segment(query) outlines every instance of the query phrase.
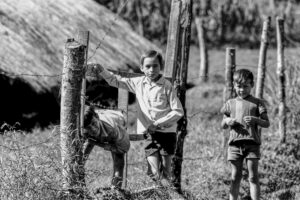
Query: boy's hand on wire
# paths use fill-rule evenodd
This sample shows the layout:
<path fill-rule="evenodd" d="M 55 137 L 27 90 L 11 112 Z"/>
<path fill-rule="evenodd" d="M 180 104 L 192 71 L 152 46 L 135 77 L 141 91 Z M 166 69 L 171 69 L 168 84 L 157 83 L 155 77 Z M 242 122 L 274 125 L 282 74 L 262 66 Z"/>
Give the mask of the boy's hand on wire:
<path fill-rule="evenodd" d="M 92 68 L 90 69 L 94 72 L 101 73 L 104 69 L 105 68 L 101 65 L 96 63 L 89 63 L 87 66 L 90 68 Z"/>

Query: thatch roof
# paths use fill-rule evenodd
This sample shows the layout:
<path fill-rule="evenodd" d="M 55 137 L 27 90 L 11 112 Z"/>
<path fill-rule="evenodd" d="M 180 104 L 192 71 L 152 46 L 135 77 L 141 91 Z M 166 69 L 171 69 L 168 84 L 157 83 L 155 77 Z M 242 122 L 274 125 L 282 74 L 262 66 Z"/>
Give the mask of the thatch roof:
<path fill-rule="evenodd" d="M 61 77 L 29 76 L 32 74 L 38 74 L 54 76 L 62 72 L 64 46 L 67 38 L 74 37 L 76 28 L 90 31 L 90 37 L 89 56 L 93 55 L 95 48 L 101 43 L 94 56 L 88 61 L 93 62 L 101 63 L 112 69 L 121 69 L 126 70 L 129 66 L 137 68 L 140 54 L 147 49 L 157 47 L 145 39 L 134 32 L 127 23 L 105 8 L 101 6 L 92 0 L 5 0 L 1 0 L 0 7 L 0 73 L 13 79 L 18 78 L 27 83 L 37 92 L 49 91 L 49 89 L 59 84 Z"/>

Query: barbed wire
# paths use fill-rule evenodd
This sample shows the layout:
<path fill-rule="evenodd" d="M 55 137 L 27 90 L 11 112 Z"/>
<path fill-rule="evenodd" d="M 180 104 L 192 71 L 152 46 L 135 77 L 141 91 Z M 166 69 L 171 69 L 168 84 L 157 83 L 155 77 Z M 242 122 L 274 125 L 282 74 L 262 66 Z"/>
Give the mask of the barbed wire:
<path fill-rule="evenodd" d="M 112 21 L 109 27 L 108 26 L 108 31 L 105 31 L 104 35 L 96 47 L 93 51 L 92 55 L 88 57 L 87 61 L 88 61 L 95 56 L 95 55 L 97 51 L 101 46 L 109 32 L 111 32 L 111 27 L 115 24 L 121 13 L 129 1 L 130 0 L 126 0 L 118 11 L 115 17 Z"/>
<path fill-rule="evenodd" d="M 55 74 L 34 74 L 22 73 L 6 72 L 1 70 L 0 73 L 0 74 L 12 77 L 19 76 L 44 77 L 61 77 L 66 74 L 63 73 Z M 225 71 L 225 64 L 223 65 L 214 65 L 214 68 L 219 68 L 221 69 L 216 69 L 208 73 L 211 73 L 215 72 Z M 259 66 L 257 65 L 251 65 L 239 64 L 234 65 L 237 67 L 249 67 L 256 68 Z M 200 76 L 188 78 L 188 80 L 192 80 L 204 77 L 206 76 L 204 76 L 198 75 Z M 273 65 L 277 63 L 275 62 L 271 64 L 269 64 L 265 67 L 275 66 Z M 92 77 L 96 78 L 96 76 L 90 75 L 85 76 L 88 77 Z M 137 73 L 130 73 L 133 74 L 139 74 Z M 223 69 L 220 67 L 224 67 Z M 104 84 L 103 86 L 105 86 Z"/>

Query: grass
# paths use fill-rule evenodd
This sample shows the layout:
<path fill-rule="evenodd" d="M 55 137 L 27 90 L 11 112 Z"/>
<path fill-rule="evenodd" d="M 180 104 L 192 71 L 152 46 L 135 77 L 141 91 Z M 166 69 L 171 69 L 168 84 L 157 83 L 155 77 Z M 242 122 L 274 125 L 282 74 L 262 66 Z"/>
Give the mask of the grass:
<path fill-rule="evenodd" d="M 228 199 L 228 194 L 230 182 L 230 165 L 219 156 L 222 151 L 222 131 L 220 127 L 221 116 L 218 111 L 222 105 L 223 77 L 223 69 L 224 52 L 212 50 L 210 60 L 211 66 L 209 83 L 199 84 L 196 79 L 190 81 L 197 86 L 187 91 L 188 134 L 185 141 L 182 177 L 182 187 L 189 199 L 209 200 Z M 62 184 L 58 127 L 49 127 L 48 131 L 37 129 L 31 133 L 26 133 L 12 129 L 1 137 L 0 146 L 1 155 L 0 162 L 0 199 L 63 199 L 60 194 Z M 280 145 L 277 130 L 277 120 L 273 114 L 270 117 L 272 125 L 269 129 L 263 129 L 262 157 L 259 168 L 262 193 L 262 200 L 294 200 L 299 199 L 300 193 L 300 168 L 300 151 L 299 124 L 288 122 L 287 144 Z M 86 181 L 88 188 L 87 193 L 94 199 L 178 199 L 182 198 L 170 189 L 159 189 L 140 192 L 143 188 L 151 188 L 154 184 L 146 175 L 146 165 L 143 148 L 143 142 L 133 142 L 128 155 L 128 175 L 126 192 L 122 194 L 108 189 L 112 172 L 112 162 L 110 154 L 97 147 L 92 152 L 86 166 Z M 258 51 L 238 50 L 237 63 L 245 65 L 256 65 Z M 243 200 L 249 199 L 249 187 L 246 170 L 244 170 L 240 193 Z M 198 52 L 194 48 L 191 52 L 190 78 L 193 74 L 196 77 Z M 270 51 L 268 63 L 274 62 L 274 51 Z M 292 98 L 288 102 L 288 106 L 292 106 L 294 102 Z M 295 111 L 293 116 L 299 116 L 294 107 L 290 107 Z M 267 86 L 274 85 L 268 79 Z M 295 85 L 292 87 L 297 91 L 300 87 Z M 272 109 L 275 105 L 269 105 L 268 110 Z M 129 128 L 129 131 L 134 131 L 134 126 Z M 97 193 L 98 188 L 102 188 L 101 193 Z M 293 56 L 298 54 L 292 53 L 288 56 Z M 134 112 L 129 115 L 134 118 Z M 129 108 L 134 111 L 134 106 Z M 288 119 L 293 119 L 291 114 Z M 300 97 L 294 94 L 295 98 Z"/>

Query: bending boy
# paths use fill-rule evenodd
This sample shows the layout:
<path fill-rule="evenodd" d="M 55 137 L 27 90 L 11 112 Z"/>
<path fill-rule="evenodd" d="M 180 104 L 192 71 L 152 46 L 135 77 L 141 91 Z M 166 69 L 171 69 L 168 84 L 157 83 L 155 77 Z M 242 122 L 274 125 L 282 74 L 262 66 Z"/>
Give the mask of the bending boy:
<path fill-rule="evenodd" d="M 84 160 L 84 164 L 86 161 L 90 153 L 95 145 L 103 148 L 106 150 L 111 152 L 113 161 L 113 175 L 112 179 L 111 184 L 117 188 L 121 188 L 123 179 L 124 159 L 125 153 L 129 150 L 130 146 L 129 136 L 126 131 L 125 119 L 123 115 L 120 111 L 110 110 L 97 109 L 91 106 L 85 106 L 84 124 L 84 128 L 82 134 L 83 138 L 86 138 L 83 150 Z"/>

